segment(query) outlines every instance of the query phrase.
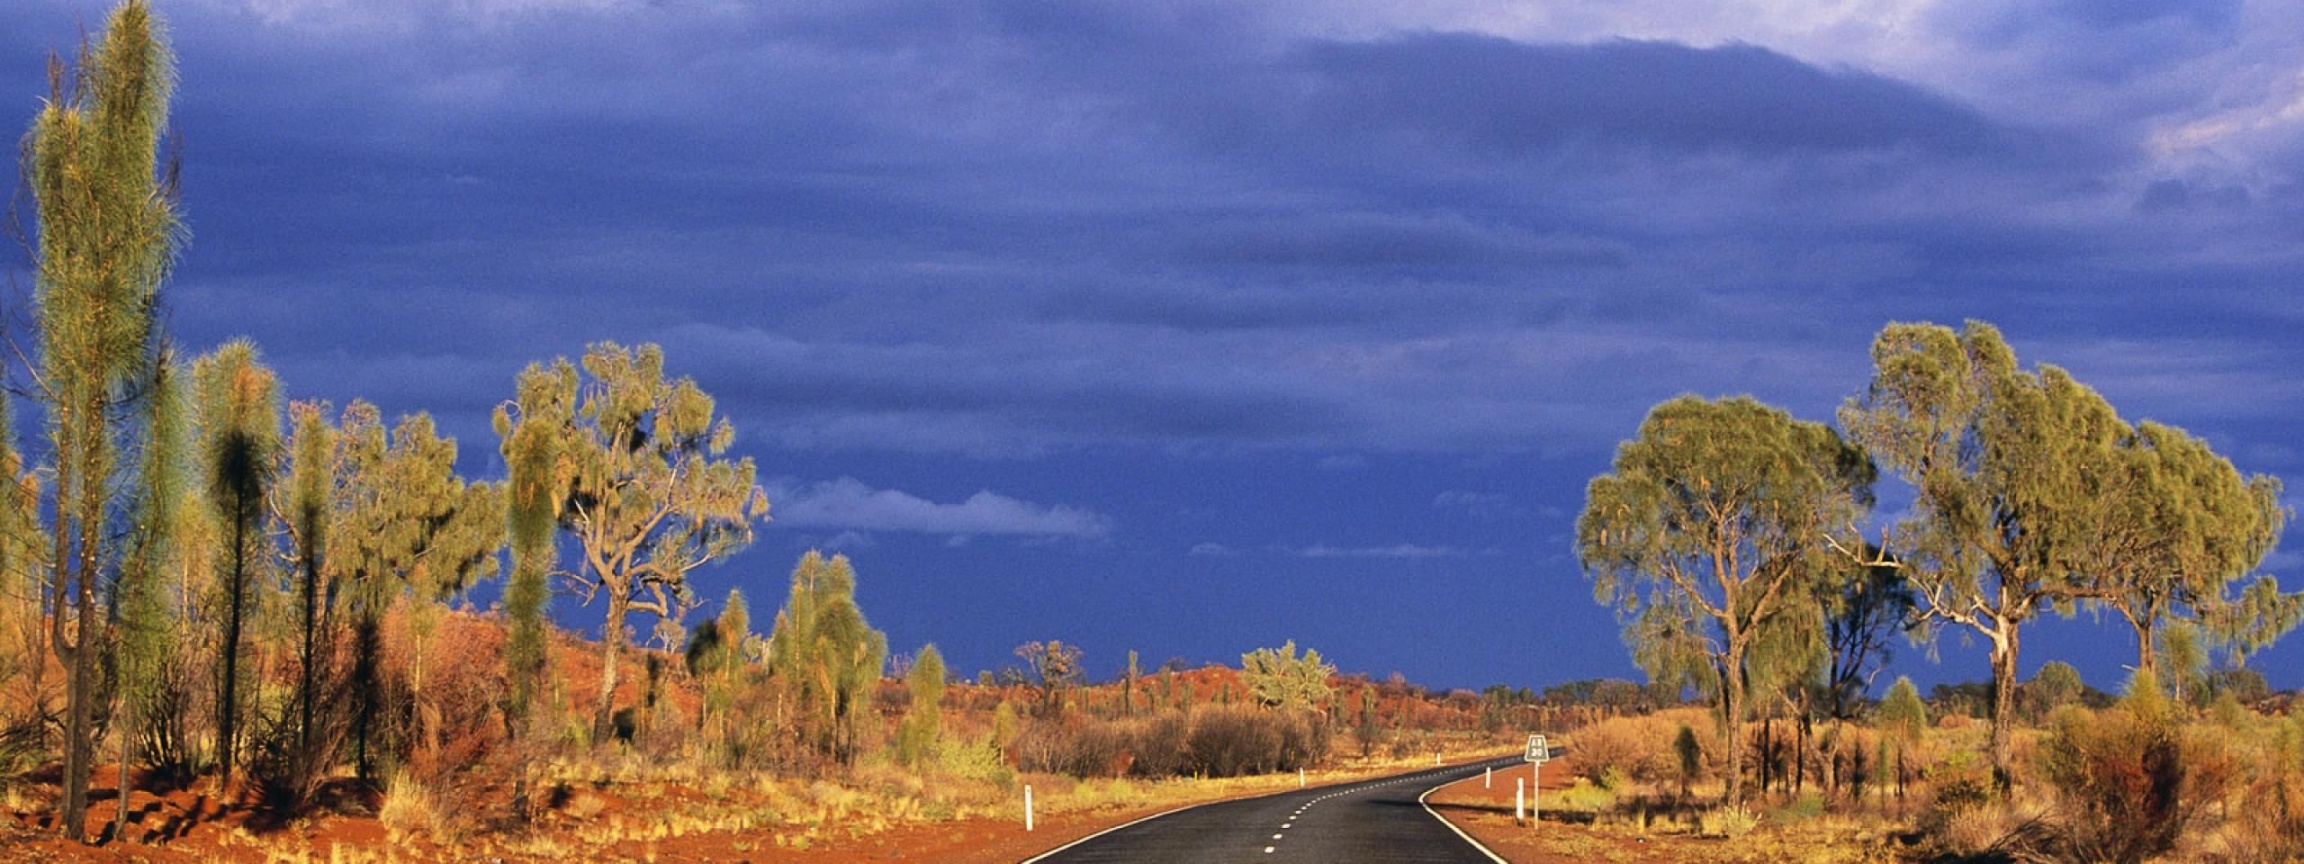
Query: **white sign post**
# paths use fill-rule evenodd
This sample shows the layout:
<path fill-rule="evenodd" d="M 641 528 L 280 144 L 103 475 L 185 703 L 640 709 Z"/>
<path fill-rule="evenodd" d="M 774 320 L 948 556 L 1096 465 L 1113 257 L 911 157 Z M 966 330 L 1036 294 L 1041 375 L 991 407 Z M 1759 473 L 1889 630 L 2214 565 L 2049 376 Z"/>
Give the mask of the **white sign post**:
<path fill-rule="evenodd" d="M 1533 780 L 1530 785 L 1529 808 L 1529 824 L 1534 825 L 1540 822 L 1540 799 L 1541 765 L 1549 759 L 1549 751 L 1544 734 L 1530 734 L 1523 760 L 1531 763 Z"/>

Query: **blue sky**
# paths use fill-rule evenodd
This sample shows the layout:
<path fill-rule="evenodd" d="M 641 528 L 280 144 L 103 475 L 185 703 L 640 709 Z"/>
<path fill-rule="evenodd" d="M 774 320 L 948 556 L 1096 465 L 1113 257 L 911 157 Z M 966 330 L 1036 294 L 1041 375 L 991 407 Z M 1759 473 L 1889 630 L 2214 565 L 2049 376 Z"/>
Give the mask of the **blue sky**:
<path fill-rule="evenodd" d="M 501 474 L 486 417 L 522 366 L 604 340 L 663 343 L 671 365 L 716 395 L 761 469 L 775 515 L 753 550 L 699 577 L 708 597 L 734 586 L 771 608 L 798 553 L 819 545 L 854 557 L 866 613 L 900 651 L 934 640 L 960 672 L 1000 666 L 1027 639 L 1079 643 L 1099 676 L 1126 659 L 1218 661 L 1294 638 L 1350 670 L 1469 687 L 1636 674 L 1567 545 L 1584 486 L 1651 405 L 1683 392 L 1752 395 L 1817 420 L 1864 384 L 1870 338 L 1890 320 L 1993 321 L 2025 360 L 2065 366 L 2124 413 L 2189 428 L 2250 471 L 2304 478 L 2295 430 L 2304 419 L 2304 300 L 2293 288 L 2304 246 L 2304 7 L 2278 2 L 1673 2 L 990 0 L 768 4 L 718 0 L 159 0 L 182 61 L 177 118 L 191 246 L 170 292 L 172 332 L 193 349 L 251 335 L 298 398 L 370 398 L 390 413 L 429 410 L 462 441 L 469 474 Z M 101 21 L 109 0 L 14 0 L 0 10 L 0 115 L 27 123 L 44 92 L 44 58 Z M 2028 635 L 2024 671 L 2061 657 L 2109 687 L 2133 650 L 2123 627 L 2082 618 Z M 1981 650 L 1949 637 L 1937 653 L 1902 649 L 1893 670 L 1927 682 L 1985 677 Z M 2304 686 L 2304 638 L 2254 661 L 2282 687 Z M 2304 583 L 2294 542 L 2268 568 Z M 0 258 L 22 295 L 24 255 Z M 597 615 L 558 600 L 563 621 Z"/>

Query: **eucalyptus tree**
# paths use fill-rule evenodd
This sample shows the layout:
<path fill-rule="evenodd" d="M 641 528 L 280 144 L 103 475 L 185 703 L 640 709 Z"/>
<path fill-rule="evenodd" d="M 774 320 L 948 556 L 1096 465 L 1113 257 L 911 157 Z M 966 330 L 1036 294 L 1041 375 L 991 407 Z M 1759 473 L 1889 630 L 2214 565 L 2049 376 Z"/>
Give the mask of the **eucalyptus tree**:
<path fill-rule="evenodd" d="M 2136 634 L 2139 669 L 2156 671 L 2155 635 L 2162 623 L 2179 616 L 2199 624 L 2206 635 L 2241 655 L 2267 645 L 2295 627 L 2304 611 L 2304 595 L 2282 593 L 2272 575 L 2255 573 L 2279 541 L 2288 513 L 2279 502 L 2281 482 L 2266 475 L 2245 476 L 2203 441 L 2177 428 L 2145 420 L 2123 441 L 2118 453 L 2126 472 L 2119 477 L 2118 502 L 2106 525 L 2114 552 L 2096 572 L 2091 599 L 2118 612 Z M 2235 595 L 2230 588 L 2245 580 L 2247 584 Z"/>
<path fill-rule="evenodd" d="M 1852 578 L 1837 580 L 1820 592 L 1819 601 L 1824 611 L 1824 645 L 1828 664 L 1822 682 L 1823 707 L 1832 719 L 1850 720 L 1863 710 L 1874 678 L 1889 660 L 1894 639 L 1910 630 L 1917 597 L 1899 570 L 1885 564 L 1854 563 L 1847 565 L 1859 568 Z M 1877 550 L 1868 550 L 1876 560 Z"/>
<path fill-rule="evenodd" d="M 1597 600 L 1618 608 L 1636 658 L 1653 676 L 1682 673 L 1698 657 L 1711 668 L 1727 729 L 1728 801 L 1740 803 L 1749 674 L 1758 648 L 1769 631 L 1788 629 L 1793 616 L 1815 617 L 1814 582 L 1844 570 L 1831 551 L 1831 533 L 1855 522 L 1871 504 L 1872 463 L 1828 426 L 1801 420 L 1744 396 L 1716 401 L 1685 395 L 1653 407 L 1634 438 L 1619 445 L 1610 473 L 1592 479 L 1577 527 L 1575 553 L 1593 580 Z"/>
<path fill-rule="evenodd" d="M 501 408 L 496 426 L 501 436 L 532 422 L 549 431 L 556 454 L 556 524 L 573 538 L 581 563 L 569 576 L 586 601 L 605 600 L 606 616 L 601 633 L 603 670 L 595 707 L 594 741 L 607 740 L 620 656 L 626 645 L 630 614 L 643 611 L 663 620 L 690 606 L 689 572 L 750 545 L 755 523 L 767 518 L 768 503 L 749 458 L 732 459 L 726 454 L 735 436 L 733 424 L 716 414 L 713 400 L 690 378 L 666 379 L 662 350 L 651 343 L 632 350 L 607 341 L 590 346 L 581 362 L 582 372 L 563 358 L 550 366 L 531 365 L 518 376 L 516 401 Z"/>
<path fill-rule="evenodd" d="M 194 361 L 192 374 L 195 382 L 200 467 L 205 481 L 204 496 L 219 535 L 216 566 L 220 595 L 217 605 L 223 617 L 216 694 L 215 750 L 221 782 L 230 782 L 238 746 L 240 672 L 243 638 L 254 582 L 267 560 L 268 540 L 263 529 L 266 494 L 277 474 L 281 437 L 279 384 L 273 372 L 262 364 L 254 344 L 238 339 Z"/>
<path fill-rule="evenodd" d="M 128 0 L 112 12 L 100 37 L 84 45 L 70 73 L 59 59 L 50 62 L 51 92 L 23 141 L 23 165 L 36 210 L 34 307 L 40 342 L 35 381 L 49 409 L 53 487 L 49 590 L 49 640 L 67 672 L 63 794 L 57 822 L 66 839 L 81 839 L 94 747 L 92 731 L 102 633 L 96 599 L 107 568 L 117 566 L 115 480 L 135 425 L 121 409 L 149 380 L 159 357 L 159 292 L 185 236 L 175 210 L 173 170 L 156 170 L 175 79 L 173 58 L 158 20 L 144 0 Z"/>
<path fill-rule="evenodd" d="M 2042 364 L 2036 372 L 2021 369 L 2000 333 L 1988 324 L 1971 321 L 1958 333 L 1936 324 L 1891 324 L 1878 335 L 1871 351 L 1876 370 L 1866 389 L 1841 407 L 1840 420 L 1851 436 L 1918 491 L 1911 516 L 1892 529 L 1886 547 L 1899 566 L 1918 595 L 1920 613 L 1929 624 L 1965 627 L 1988 641 L 1992 680 L 1990 755 L 1999 784 L 2010 783 L 2017 666 L 2023 626 L 2046 609 L 2068 614 L 2091 592 L 2090 573 L 2113 553 L 2107 541 L 2122 477 L 2115 450 L 2128 428 L 2100 396 L 2057 367 Z"/>

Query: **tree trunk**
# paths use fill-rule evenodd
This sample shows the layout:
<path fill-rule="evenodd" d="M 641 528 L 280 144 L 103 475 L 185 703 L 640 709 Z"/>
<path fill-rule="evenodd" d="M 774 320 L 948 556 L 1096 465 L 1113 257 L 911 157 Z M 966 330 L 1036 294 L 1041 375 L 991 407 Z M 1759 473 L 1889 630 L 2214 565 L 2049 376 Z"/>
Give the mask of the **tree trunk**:
<path fill-rule="evenodd" d="M 2154 635 L 2154 617 L 2147 614 L 2130 619 L 2138 641 L 2138 657 L 2136 669 L 2137 673 L 2151 673 L 2155 681 L 2159 681 L 2157 673 L 2157 656 L 2153 649 Z"/>
<path fill-rule="evenodd" d="M 1727 735 L 1724 803 L 1729 807 L 1741 806 L 1743 799 L 1742 785 L 1745 743 L 1743 739 L 1745 690 L 1745 681 L 1742 646 L 1732 644 L 1723 671 L 1723 696 Z"/>
<path fill-rule="evenodd" d="M 232 777 L 236 747 L 238 659 L 243 625 L 243 608 L 245 604 L 245 582 L 246 520 L 237 517 L 245 508 L 236 506 L 233 531 L 232 570 L 226 575 L 228 595 L 224 637 L 222 644 L 222 679 L 220 683 L 216 735 L 220 786 L 229 786 Z"/>
<path fill-rule="evenodd" d="M 84 842 L 93 746 L 91 732 L 95 677 L 95 651 L 91 639 L 97 618 L 94 611 L 92 577 L 83 569 L 76 581 L 77 638 L 72 653 L 72 670 L 69 680 L 68 716 L 64 765 L 64 786 L 62 835 L 67 841 Z"/>
<path fill-rule="evenodd" d="M 2003 621 L 1998 632 L 1992 634 L 1993 645 L 1990 656 L 1993 678 L 1989 752 L 1996 784 L 2003 793 L 2012 788 L 2012 734 L 2014 719 L 2018 650 L 2018 631 L 2015 622 Z"/>
<path fill-rule="evenodd" d="M 607 618 L 602 629 L 602 678 L 596 706 L 593 737 L 595 747 L 609 740 L 612 729 L 613 697 L 618 678 L 617 664 L 625 637 L 629 600 L 611 586 Z"/>

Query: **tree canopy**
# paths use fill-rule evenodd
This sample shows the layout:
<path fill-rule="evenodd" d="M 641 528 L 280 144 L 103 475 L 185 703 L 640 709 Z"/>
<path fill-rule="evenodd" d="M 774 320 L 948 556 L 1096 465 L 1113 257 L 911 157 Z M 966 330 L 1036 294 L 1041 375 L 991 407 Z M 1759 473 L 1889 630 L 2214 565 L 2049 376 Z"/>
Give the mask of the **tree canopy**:
<path fill-rule="evenodd" d="M 1715 680 L 1729 726 L 1727 763 L 1732 777 L 1741 776 L 1746 687 L 1753 668 L 1783 662 L 1762 649 L 1766 633 L 1790 627 L 1792 616 L 1805 616 L 1811 633 L 1820 608 L 1810 600 L 1816 581 L 1849 569 L 1832 554 L 1831 533 L 1850 527 L 1871 502 L 1872 463 L 1827 425 L 1803 421 L 1744 396 L 1715 401 L 1685 395 L 1653 408 L 1633 439 L 1620 444 L 1610 472 L 1591 481 L 1576 533 L 1576 553 L 1594 582 L 1595 598 L 1620 610 L 1636 659 L 1657 679 L 1688 675 Z M 1729 798 L 1740 801 L 1741 789 L 1731 782 Z M 1700 659 L 1710 676 L 1689 669 Z"/>

